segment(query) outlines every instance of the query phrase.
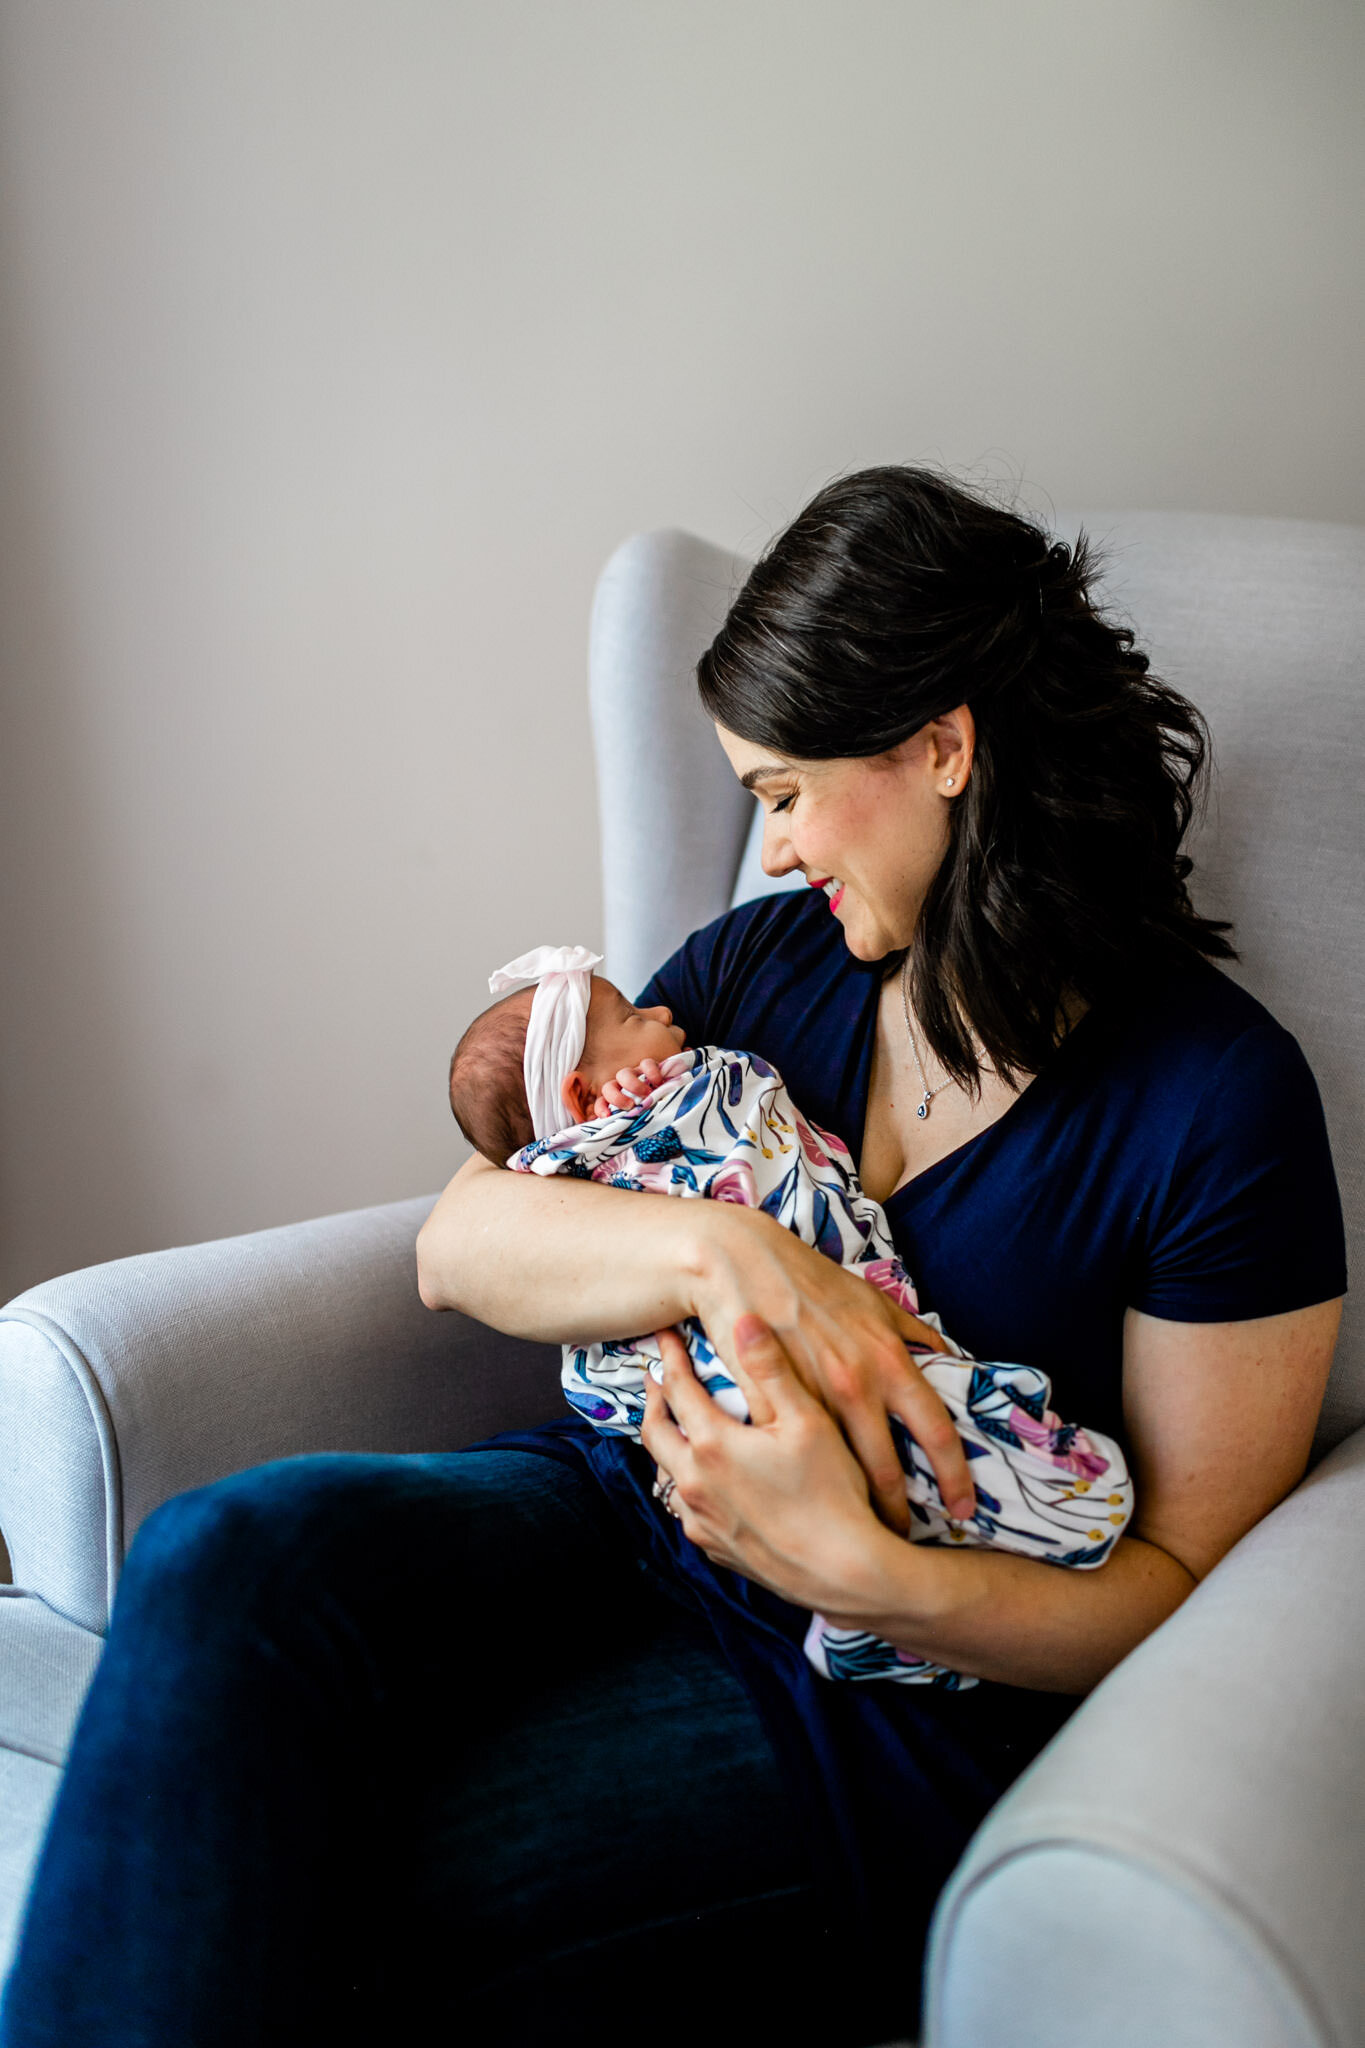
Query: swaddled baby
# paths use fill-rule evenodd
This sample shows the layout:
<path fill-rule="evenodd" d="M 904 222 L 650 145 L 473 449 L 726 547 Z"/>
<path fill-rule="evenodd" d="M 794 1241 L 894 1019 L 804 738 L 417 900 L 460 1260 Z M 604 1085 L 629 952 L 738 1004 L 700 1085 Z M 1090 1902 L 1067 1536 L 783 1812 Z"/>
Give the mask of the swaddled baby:
<path fill-rule="evenodd" d="M 897 1256 L 882 1209 L 861 1190 L 846 1145 L 803 1119 L 773 1067 L 754 1055 L 712 1047 L 690 1050 L 665 1009 L 640 1010 L 593 970 L 601 958 L 584 949 L 540 947 L 490 977 L 490 992 L 503 998 L 470 1025 L 451 1060 L 450 1100 L 463 1133 L 486 1158 L 517 1171 L 588 1178 L 626 1189 L 733 1201 L 763 1209 L 813 1247 L 885 1290 L 902 1308 L 921 1316 L 911 1278 Z M 1074 1568 L 1101 1565 L 1131 1515 L 1134 1496 L 1122 1451 L 1112 1440 L 1061 1421 L 1050 1409 L 1051 1383 L 1033 1366 L 978 1363 L 944 1335 L 947 1354 L 909 1349 L 956 1422 L 970 1463 L 977 1505 L 970 1522 L 949 1519 L 927 1458 L 893 1417 L 912 1516 L 911 1540 L 992 1546 Z M 603 1431 L 639 1438 L 647 1371 L 660 1378 L 660 1352 L 653 1335 L 564 1349 L 563 1384 L 570 1404 Z M 805 1652 L 824 1677 L 962 1686 L 976 1683 L 863 1632 L 837 1629 L 815 1614 L 806 1635 Z M 696 1318 L 681 1327 L 697 1377 L 727 1412 L 747 1421 L 746 1401 Z M 638 1070 L 649 1060 L 663 1076 L 652 1088 Z M 935 1315 L 920 1318 L 943 1334 Z"/>

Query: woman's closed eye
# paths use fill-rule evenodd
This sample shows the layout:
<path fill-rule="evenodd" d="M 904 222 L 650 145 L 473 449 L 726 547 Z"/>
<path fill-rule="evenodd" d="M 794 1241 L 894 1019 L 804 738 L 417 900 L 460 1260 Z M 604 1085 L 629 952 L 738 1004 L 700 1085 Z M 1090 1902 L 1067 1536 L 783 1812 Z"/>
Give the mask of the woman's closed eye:
<path fill-rule="evenodd" d="M 772 810 L 773 815 L 780 814 L 788 810 L 795 801 L 795 792 L 791 792 L 773 803 Z"/>

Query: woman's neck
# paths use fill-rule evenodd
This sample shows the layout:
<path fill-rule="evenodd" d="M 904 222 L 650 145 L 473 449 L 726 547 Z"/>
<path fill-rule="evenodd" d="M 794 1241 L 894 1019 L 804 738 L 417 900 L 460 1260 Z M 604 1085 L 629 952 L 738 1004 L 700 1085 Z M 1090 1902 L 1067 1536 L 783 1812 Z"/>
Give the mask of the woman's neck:
<path fill-rule="evenodd" d="M 859 1167 L 861 1182 L 874 1200 L 882 1201 L 1005 1116 L 1035 1077 L 1029 1072 L 1008 1083 L 982 1061 L 978 1094 L 950 1080 L 929 1049 L 912 1010 L 911 1020 L 926 1079 L 922 1082 L 907 1028 L 899 976 L 888 978 L 882 990 Z M 1089 1007 L 1085 999 L 1069 992 L 1058 1007 L 1057 1044 L 1074 1030 Z M 973 1033 L 974 1049 L 981 1050 Z"/>

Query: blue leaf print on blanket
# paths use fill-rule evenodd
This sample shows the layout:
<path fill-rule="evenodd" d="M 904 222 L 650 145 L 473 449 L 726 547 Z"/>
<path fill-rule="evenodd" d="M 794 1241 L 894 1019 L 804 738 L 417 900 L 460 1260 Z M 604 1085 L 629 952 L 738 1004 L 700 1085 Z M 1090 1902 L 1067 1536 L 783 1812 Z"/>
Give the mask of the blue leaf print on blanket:
<path fill-rule="evenodd" d="M 797 1185 L 798 1167 L 793 1166 L 759 1205 L 762 1210 L 779 1221 L 786 1221 L 784 1213 L 792 1207 Z"/>
<path fill-rule="evenodd" d="M 818 1190 L 813 1207 L 814 1247 L 837 1264 L 842 1263 L 844 1245 L 842 1237 L 832 1216 L 829 1199 L 823 1190 Z"/>
<path fill-rule="evenodd" d="M 634 1148 L 638 1160 L 649 1163 L 663 1163 L 683 1155 L 684 1148 L 675 1125 L 669 1124 L 656 1133 L 646 1135 L 638 1140 Z"/>
<path fill-rule="evenodd" d="M 678 1119 L 690 1113 L 709 1091 L 711 1084 L 711 1075 L 704 1067 L 699 1069 L 677 1105 L 674 1113 Z"/>

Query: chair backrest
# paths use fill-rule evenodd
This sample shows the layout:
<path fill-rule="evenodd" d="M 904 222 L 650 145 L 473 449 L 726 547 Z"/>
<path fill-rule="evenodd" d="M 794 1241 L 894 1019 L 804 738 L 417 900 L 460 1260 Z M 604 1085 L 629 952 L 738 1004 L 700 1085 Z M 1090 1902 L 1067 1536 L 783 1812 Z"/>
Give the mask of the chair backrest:
<path fill-rule="evenodd" d="M 1350 1267 L 1365 1253 L 1365 601 L 1365 528 L 1199 514 L 1124 513 L 1061 522 L 1068 535 L 1080 523 L 1105 546 L 1107 603 L 1132 623 L 1157 672 L 1200 706 L 1214 734 L 1215 778 L 1207 814 L 1193 837 L 1195 899 L 1206 913 L 1232 919 L 1243 960 L 1230 970 L 1299 1038 L 1322 1090 L 1346 1215 Z M 601 798 L 608 969 L 636 988 L 690 929 L 773 885 L 758 868 L 755 805 L 737 786 L 696 701 L 691 668 L 716 629 L 748 565 L 689 535 L 640 535 L 613 555 L 599 585 L 592 629 L 592 686 Z M 1318 1442 L 1325 1448 L 1365 1420 L 1365 1321 L 1349 1303 Z"/>

